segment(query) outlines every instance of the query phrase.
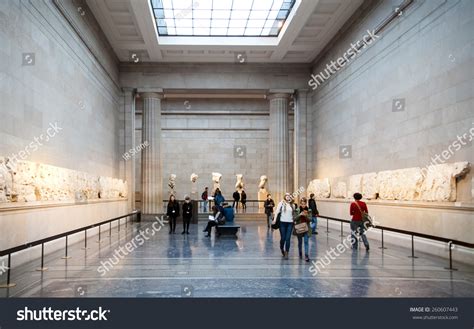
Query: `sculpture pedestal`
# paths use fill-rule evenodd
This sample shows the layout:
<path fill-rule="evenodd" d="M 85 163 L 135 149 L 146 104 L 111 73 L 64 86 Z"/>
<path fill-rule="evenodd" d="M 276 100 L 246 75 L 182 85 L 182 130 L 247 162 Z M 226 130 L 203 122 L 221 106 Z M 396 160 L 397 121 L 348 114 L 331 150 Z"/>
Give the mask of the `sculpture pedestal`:
<path fill-rule="evenodd" d="M 265 209 L 264 208 L 264 201 L 266 200 L 268 192 L 264 187 L 263 189 L 259 189 L 258 194 L 258 212 L 260 213 L 264 213 Z"/>

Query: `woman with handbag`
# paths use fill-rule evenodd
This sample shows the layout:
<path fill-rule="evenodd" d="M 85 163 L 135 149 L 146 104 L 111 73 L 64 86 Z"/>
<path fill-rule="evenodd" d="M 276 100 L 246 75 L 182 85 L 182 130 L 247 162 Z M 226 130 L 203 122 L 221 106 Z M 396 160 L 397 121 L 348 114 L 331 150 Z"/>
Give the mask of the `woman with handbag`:
<path fill-rule="evenodd" d="M 368 210 L 366 202 L 359 201 L 362 199 L 362 195 L 359 193 L 355 193 L 353 196 L 355 200 L 350 206 L 350 215 L 352 215 L 352 220 L 350 224 L 351 228 L 351 235 L 352 249 L 357 251 L 358 247 L 358 241 L 359 237 L 356 234 L 356 232 L 361 236 L 367 251 L 369 251 L 369 243 L 364 231 L 368 228 L 364 224 L 364 219 L 368 214 Z"/>
<path fill-rule="evenodd" d="M 280 248 L 282 255 L 285 259 L 288 259 L 289 249 L 290 251 L 291 236 L 293 229 L 293 213 L 292 198 L 290 194 L 286 192 L 284 199 L 278 205 L 276 209 L 276 214 L 272 223 L 274 225 L 279 225 L 280 234 L 281 238 L 280 243 Z"/>
<path fill-rule="evenodd" d="M 175 233 L 177 217 L 179 216 L 180 212 L 179 204 L 174 195 L 170 195 L 169 201 L 167 207 L 167 216 L 169 217 L 170 221 L 170 229 L 169 234 Z"/>
<path fill-rule="evenodd" d="M 298 239 L 298 244 L 299 258 L 302 259 L 302 245 L 304 240 L 305 261 L 308 262 L 310 261 L 309 256 L 309 238 L 311 235 L 311 225 L 310 227 L 311 220 L 309 214 L 309 210 L 307 206 L 300 206 L 300 213 L 295 217 L 294 224 L 295 222 L 294 233 Z"/>

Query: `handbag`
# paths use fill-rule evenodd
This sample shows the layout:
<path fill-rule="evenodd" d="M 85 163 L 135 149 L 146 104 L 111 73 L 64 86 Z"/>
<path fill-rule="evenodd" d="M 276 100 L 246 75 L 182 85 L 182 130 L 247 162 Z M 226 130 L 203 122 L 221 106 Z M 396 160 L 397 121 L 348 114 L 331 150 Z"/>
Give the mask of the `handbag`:
<path fill-rule="evenodd" d="M 371 217 L 367 212 L 363 211 L 357 202 L 355 200 L 355 203 L 359 210 L 361 214 L 362 218 L 363 225 L 366 227 L 370 227 L 373 226 L 373 221 Z"/>
<path fill-rule="evenodd" d="M 271 225 L 272 229 L 276 230 L 280 228 L 280 222 L 281 214 L 281 210 L 277 215 L 276 219 L 275 224 L 273 224 Z"/>
<path fill-rule="evenodd" d="M 297 224 L 294 227 L 295 233 L 298 235 L 302 235 L 308 232 L 309 231 L 308 226 L 305 221 L 301 223 Z"/>

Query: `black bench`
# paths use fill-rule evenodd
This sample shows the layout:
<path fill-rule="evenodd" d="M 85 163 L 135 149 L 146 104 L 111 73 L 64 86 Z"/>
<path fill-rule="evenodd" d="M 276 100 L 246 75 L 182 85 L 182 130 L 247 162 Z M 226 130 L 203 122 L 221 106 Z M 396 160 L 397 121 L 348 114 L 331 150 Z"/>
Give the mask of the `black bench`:
<path fill-rule="evenodd" d="M 216 228 L 216 233 L 218 236 L 225 235 L 236 235 L 239 229 L 240 229 L 240 225 L 236 225 L 235 223 L 227 223 L 223 225 L 217 225 Z"/>

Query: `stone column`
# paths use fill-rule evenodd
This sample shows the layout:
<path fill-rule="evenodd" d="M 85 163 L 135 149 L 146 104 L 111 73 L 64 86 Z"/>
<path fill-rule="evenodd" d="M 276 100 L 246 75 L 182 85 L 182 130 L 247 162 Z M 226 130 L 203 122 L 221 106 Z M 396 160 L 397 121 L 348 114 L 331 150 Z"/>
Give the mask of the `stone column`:
<path fill-rule="evenodd" d="M 148 142 L 148 146 L 142 150 L 142 212 L 145 214 L 157 214 L 163 212 L 162 205 L 163 196 L 162 187 L 161 142 L 161 104 L 162 94 L 157 92 L 144 92 L 140 94 L 143 101 L 143 116 L 142 139 L 142 143 Z"/>
<path fill-rule="evenodd" d="M 135 164 L 136 158 L 130 153 L 130 149 L 132 149 L 136 146 L 135 143 L 135 92 L 133 88 L 123 88 L 124 106 L 124 154 L 121 160 L 124 160 L 124 175 L 127 183 L 128 195 L 128 207 L 130 211 L 136 208 L 135 201 Z"/>
<path fill-rule="evenodd" d="M 285 192 L 292 192 L 290 184 L 289 156 L 289 136 L 288 113 L 288 105 L 290 94 L 289 92 L 274 92 L 270 91 L 268 98 L 270 103 L 270 118 L 269 141 L 268 180 L 269 189 L 276 203 L 281 201 Z"/>
<path fill-rule="evenodd" d="M 307 146 L 307 120 L 307 104 L 308 90 L 298 90 L 295 99 L 295 103 L 294 110 L 295 114 L 294 121 L 294 173 L 294 178 L 293 191 L 297 191 L 301 187 L 306 189 L 308 184 L 307 177 L 307 165 L 308 161 Z"/>

